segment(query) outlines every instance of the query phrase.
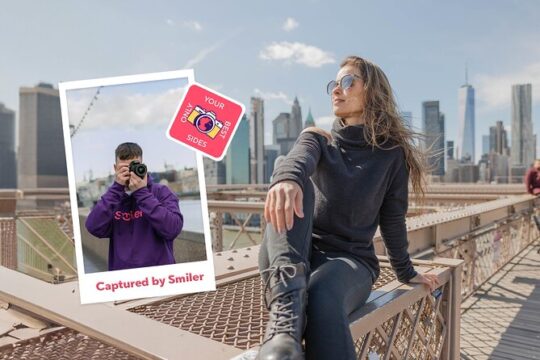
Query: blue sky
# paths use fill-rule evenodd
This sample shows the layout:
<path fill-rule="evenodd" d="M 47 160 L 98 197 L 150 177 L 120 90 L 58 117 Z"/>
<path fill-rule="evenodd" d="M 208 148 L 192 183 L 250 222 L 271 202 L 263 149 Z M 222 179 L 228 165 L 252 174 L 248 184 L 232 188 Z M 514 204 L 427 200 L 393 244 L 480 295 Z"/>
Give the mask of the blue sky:
<path fill-rule="evenodd" d="M 540 93 L 540 1 L 413 1 L 358 1 L 188 2 L 161 1 L 150 3 L 141 1 L 117 2 L 22 1 L 3 3 L 0 18 L 0 101 L 18 112 L 18 88 L 44 81 L 55 82 L 182 69 L 186 67 L 194 67 L 196 80 L 244 103 L 249 108 L 249 96 L 257 95 L 265 97 L 266 140 L 271 141 L 271 122 L 281 111 L 289 111 L 294 95 L 299 97 L 304 119 L 310 106 L 317 125 L 328 128 L 331 118 L 331 106 L 324 89 L 328 80 L 334 78 L 341 59 L 350 54 L 363 56 L 379 64 L 389 77 L 402 111 L 412 111 L 414 126 L 421 126 L 421 102 L 438 99 L 446 118 L 447 140 L 456 140 L 458 88 L 464 83 L 465 61 L 469 68 L 469 82 L 476 88 L 476 147 L 478 155 L 481 147 L 481 137 L 499 119 L 510 128 L 510 90 L 512 83 L 533 83 L 533 118 L 535 133 L 539 127 Z"/>

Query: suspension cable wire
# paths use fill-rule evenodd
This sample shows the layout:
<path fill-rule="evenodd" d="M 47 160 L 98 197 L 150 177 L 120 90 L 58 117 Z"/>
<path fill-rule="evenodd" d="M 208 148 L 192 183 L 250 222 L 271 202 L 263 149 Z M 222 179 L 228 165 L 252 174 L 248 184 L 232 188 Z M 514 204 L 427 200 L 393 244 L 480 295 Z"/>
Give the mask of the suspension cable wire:
<path fill-rule="evenodd" d="M 96 91 L 90 102 L 83 115 L 76 126 L 71 133 L 70 137 L 73 138 L 76 134 L 78 130 L 79 130 L 91 109 L 97 101 L 100 93 L 101 89 L 104 86 L 99 86 Z"/>

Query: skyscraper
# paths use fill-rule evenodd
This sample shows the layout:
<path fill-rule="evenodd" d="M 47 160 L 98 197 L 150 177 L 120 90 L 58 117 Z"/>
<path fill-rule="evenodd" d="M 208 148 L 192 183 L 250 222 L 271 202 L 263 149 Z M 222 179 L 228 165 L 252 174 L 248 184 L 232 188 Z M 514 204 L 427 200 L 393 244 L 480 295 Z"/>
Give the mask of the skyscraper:
<path fill-rule="evenodd" d="M 314 120 L 313 115 L 312 117 L 311 109 L 309 109 L 308 114 L 305 121 L 304 126 L 304 128 L 315 126 L 316 126 Z"/>
<path fill-rule="evenodd" d="M 439 122 L 439 134 L 436 141 L 437 141 L 438 150 L 441 154 L 437 157 L 440 158 L 440 162 L 438 162 L 438 169 L 436 175 L 441 175 L 442 177 L 445 173 L 445 168 L 446 168 L 444 152 L 445 150 L 445 114 L 440 111 Z"/>
<path fill-rule="evenodd" d="M 448 182 L 450 183 L 454 182 L 458 182 L 459 178 L 459 165 L 457 160 L 455 158 L 454 141 L 446 141 L 446 148 L 445 169 L 444 182 Z"/>
<path fill-rule="evenodd" d="M 512 86 L 512 128 L 511 135 L 512 139 L 511 152 L 512 166 L 520 165 L 526 167 L 531 166 L 534 160 L 535 155 L 533 129 L 532 116 L 532 84 L 518 84 Z"/>
<path fill-rule="evenodd" d="M 295 96 L 291 111 L 291 123 L 290 127 L 289 132 L 290 137 L 297 138 L 303 129 L 302 118 L 301 108 L 297 97 Z"/>
<path fill-rule="evenodd" d="M 232 140 L 226 155 L 225 161 L 226 167 L 226 184 L 249 184 L 250 180 L 249 175 L 249 166 L 250 162 L 249 145 L 250 140 L 249 135 L 249 123 L 245 114 L 241 120 L 237 130 Z"/>
<path fill-rule="evenodd" d="M 215 161 L 207 157 L 203 157 L 204 172 L 206 185 L 212 185 L 225 184 L 226 180 L 226 167 L 224 161 Z"/>
<path fill-rule="evenodd" d="M 489 154 L 490 150 L 490 135 L 482 135 L 482 155 L 487 154 Z"/>
<path fill-rule="evenodd" d="M 249 121 L 249 128 L 250 134 L 249 138 L 250 144 L 250 183 L 257 184 L 263 183 L 264 179 L 264 102 L 262 98 L 256 97 L 251 97 L 251 111 Z"/>
<path fill-rule="evenodd" d="M 432 174 L 441 176 L 444 175 L 444 143 L 445 139 L 444 134 L 444 115 L 439 110 L 439 101 L 427 101 L 422 103 L 423 112 L 422 115 L 423 131 L 426 137 L 424 145 L 426 149 L 430 149 L 430 154 L 428 157 L 428 162 L 430 166 L 434 167 Z"/>
<path fill-rule="evenodd" d="M 466 81 L 464 85 L 459 88 L 458 95 L 458 127 L 457 150 L 456 157 L 458 161 L 475 163 L 475 89 L 468 83 L 467 74 L 466 75 Z"/>
<path fill-rule="evenodd" d="M 509 178 L 511 160 L 510 155 L 510 150 L 508 146 L 508 141 L 507 132 L 505 129 L 502 121 L 496 121 L 496 125 L 490 127 L 490 134 L 489 136 L 490 140 L 488 161 L 489 181 L 497 183 L 507 183 L 512 180 Z"/>
<path fill-rule="evenodd" d="M 279 145 L 274 144 L 270 145 L 265 145 L 265 171 L 264 169 L 265 174 L 264 179 L 265 183 L 270 183 L 270 179 L 273 172 L 276 159 L 280 156 L 281 148 Z"/>
<path fill-rule="evenodd" d="M 280 146 L 280 154 L 286 155 L 292 147 L 296 139 L 289 135 L 290 131 L 291 123 L 291 115 L 285 112 L 281 112 L 272 122 L 273 128 L 273 144 Z"/>
<path fill-rule="evenodd" d="M 52 85 L 40 82 L 36 87 L 21 87 L 19 93 L 20 98 L 19 125 L 18 178 L 18 188 L 63 187 L 68 187 L 67 173 L 64 144 L 58 89 L 54 89 Z"/>
<path fill-rule="evenodd" d="M 450 160 L 453 159 L 454 159 L 454 141 L 446 141 L 446 158 Z"/>
<path fill-rule="evenodd" d="M 496 152 L 491 152 L 488 157 L 489 162 L 490 177 L 490 181 L 494 181 L 496 183 L 508 183 L 510 179 L 509 180 L 509 176 L 510 166 L 509 168 L 510 160 L 510 156 L 506 154 L 500 154 Z"/>
<path fill-rule="evenodd" d="M 508 146 L 508 140 L 507 133 L 505 129 L 502 121 L 497 121 L 495 126 L 490 127 L 490 142 L 489 149 L 490 147 L 490 152 L 494 152 L 498 154 L 505 155 L 509 155 L 510 153 Z"/>
<path fill-rule="evenodd" d="M 17 188 L 17 169 L 16 158 L 15 135 L 15 112 L 5 107 L 3 103 L 0 103 L 0 171 L 2 175 L 0 177 L 0 188 L 9 188 L 13 189 Z"/>
<path fill-rule="evenodd" d="M 296 96 L 290 113 L 281 112 L 273 121 L 273 144 L 280 146 L 281 150 L 279 155 L 286 155 L 292 148 L 302 130 L 301 108 L 297 99 Z"/>

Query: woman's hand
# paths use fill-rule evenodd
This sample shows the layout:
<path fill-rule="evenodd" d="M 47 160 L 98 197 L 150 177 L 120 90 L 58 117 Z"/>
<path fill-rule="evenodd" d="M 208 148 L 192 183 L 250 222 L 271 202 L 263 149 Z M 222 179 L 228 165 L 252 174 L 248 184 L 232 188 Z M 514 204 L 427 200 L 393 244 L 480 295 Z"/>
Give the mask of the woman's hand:
<path fill-rule="evenodd" d="M 438 287 L 441 285 L 438 279 L 438 276 L 434 274 L 426 273 L 423 274 L 419 273 L 416 276 L 409 280 L 410 283 L 422 283 L 428 286 L 430 290 L 430 292 L 432 292 Z"/>
<path fill-rule="evenodd" d="M 303 219 L 303 193 L 301 188 L 295 181 L 282 181 L 273 186 L 268 192 L 265 204 L 264 214 L 267 224 L 269 221 L 280 234 L 286 230 L 285 229 L 289 230 L 293 227 L 294 214 Z"/>

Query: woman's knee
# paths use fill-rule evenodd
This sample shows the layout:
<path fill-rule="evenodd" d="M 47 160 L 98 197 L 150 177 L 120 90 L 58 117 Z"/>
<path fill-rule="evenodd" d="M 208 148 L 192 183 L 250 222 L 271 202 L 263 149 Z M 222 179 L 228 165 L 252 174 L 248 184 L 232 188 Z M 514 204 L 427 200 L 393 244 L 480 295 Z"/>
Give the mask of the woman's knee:
<path fill-rule="evenodd" d="M 352 260 L 344 258 L 334 258 L 319 266 L 310 276 L 308 287 L 308 306 L 313 305 L 311 311 L 317 313 L 323 310 L 331 308 L 335 310 L 335 314 L 342 313 L 346 316 L 352 311 L 365 303 L 371 291 L 371 278 L 368 271 Z"/>
<path fill-rule="evenodd" d="M 340 280 L 332 277 L 326 269 L 320 267 L 312 273 L 309 280 L 308 289 L 308 307 L 307 305 L 308 316 L 312 315 L 316 317 L 334 316 L 341 313 L 343 310 L 344 292 L 346 291 L 335 282 Z"/>

